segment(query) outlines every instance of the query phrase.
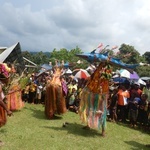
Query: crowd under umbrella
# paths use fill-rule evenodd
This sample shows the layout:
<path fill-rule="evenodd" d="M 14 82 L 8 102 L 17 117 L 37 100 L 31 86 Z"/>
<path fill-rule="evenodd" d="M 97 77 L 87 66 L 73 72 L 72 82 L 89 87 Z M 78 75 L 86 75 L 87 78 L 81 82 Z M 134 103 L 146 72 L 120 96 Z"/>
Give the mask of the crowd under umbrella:
<path fill-rule="evenodd" d="M 150 77 L 141 77 L 141 79 L 145 81 L 150 80 Z"/>
<path fill-rule="evenodd" d="M 83 69 L 76 69 L 71 73 L 73 74 L 75 78 L 84 79 L 88 79 L 86 78 L 90 77 L 90 75 L 87 70 Z"/>
<path fill-rule="evenodd" d="M 132 73 L 125 69 L 122 69 L 118 71 L 120 77 L 122 77 L 132 80 L 138 80 L 140 78 L 138 74 L 134 71 Z"/>
<path fill-rule="evenodd" d="M 146 82 L 144 81 L 140 78 L 140 80 L 139 78 L 137 82 L 140 84 L 145 85 L 146 85 Z"/>
<path fill-rule="evenodd" d="M 52 69 L 52 66 L 48 64 L 45 64 L 41 65 L 41 68 L 36 76 L 37 77 L 38 77 L 44 74 Z"/>
<path fill-rule="evenodd" d="M 72 70 L 68 68 L 64 71 L 65 76 L 66 75 L 71 75 L 72 74 Z"/>
<path fill-rule="evenodd" d="M 130 84 L 130 82 L 127 78 L 123 77 L 114 77 L 116 78 L 112 78 L 112 81 L 119 84 Z"/>

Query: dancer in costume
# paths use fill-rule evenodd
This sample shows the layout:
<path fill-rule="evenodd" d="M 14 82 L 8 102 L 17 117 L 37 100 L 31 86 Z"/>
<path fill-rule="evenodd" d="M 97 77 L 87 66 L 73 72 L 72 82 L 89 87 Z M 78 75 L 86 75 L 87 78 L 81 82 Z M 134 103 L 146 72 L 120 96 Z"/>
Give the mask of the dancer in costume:
<path fill-rule="evenodd" d="M 0 81 L 0 127 L 6 124 L 7 120 L 7 119 L 6 115 L 11 116 L 12 114 L 12 112 L 8 109 L 6 104 L 5 104 L 3 100 L 4 100 L 5 97 L 2 89 L 2 84 Z M 4 141 L 3 143 L 0 139 L 0 146 L 4 145 Z"/>
<path fill-rule="evenodd" d="M 10 67 L 5 63 L 0 63 L 0 127 L 6 124 L 7 120 L 7 116 L 5 115 L 11 116 L 12 114 L 12 113 L 7 106 L 4 101 L 5 100 L 5 96 L 4 92 L 2 88 L 5 83 L 5 88 L 6 88 L 10 78 L 11 73 L 13 73 L 12 68 Z"/>
<path fill-rule="evenodd" d="M 105 133 L 106 122 L 107 110 L 107 101 L 109 89 L 109 80 L 111 77 L 111 70 L 110 65 L 109 65 L 105 62 L 101 62 L 100 64 L 93 74 L 92 74 L 90 79 L 85 87 L 82 91 L 80 104 L 79 108 L 79 112 L 81 120 L 85 123 L 87 123 L 87 126 L 85 127 L 92 128 L 102 128 L 102 134 L 104 137 Z"/>
<path fill-rule="evenodd" d="M 6 115 L 11 116 L 12 114 L 12 112 L 8 109 L 6 104 L 5 104 L 3 100 L 4 100 L 5 96 L 2 89 L 2 85 L 0 82 L 0 127 L 6 124 L 7 120 L 7 119 Z"/>
<path fill-rule="evenodd" d="M 65 100 L 66 92 L 67 88 L 66 90 L 65 81 L 64 83 L 61 77 L 62 71 L 60 67 L 56 67 L 52 79 L 47 85 L 46 90 L 45 107 L 45 114 L 48 119 L 53 119 L 53 118 L 55 114 L 60 114 L 58 115 L 65 113 L 67 111 L 66 106 Z"/>
<path fill-rule="evenodd" d="M 115 58 L 114 57 L 110 55 L 109 51 L 105 50 L 108 45 L 106 47 L 99 52 L 96 52 L 96 49 L 89 53 L 77 54 L 75 55 L 86 60 L 91 63 L 98 62 L 100 63 L 96 70 L 94 72 L 91 76 L 91 78 L 85 87 L 82 91 L 81 99 L 80 103 L 79 112 L 82 121 L 87 123 L 87 127 L 90 128 L 88 127 L 94 128 L 92 127 L 102 128 L 102 133 L 103 137 L 105 135 L 106 119 L 107 113 L 106 115 L 107 109 L 107 102 L 109 91 L 109 80 L 111 77 L 111 70 L 110 65 L 115 65 L 115 66 L 123 68 L 128 69 L 128 71 L 132 72 L 135 67 L 140 66 L 137 64 L 126 64 L 121 61 L 121 59 Z"/>
<path fill-rule="evenodd" d="M 12 111 L 21 110 L 24 106 L 24 102 L 22 100 L 22 94 L 20 85 L 16 82 L 18 81 L 15 81 L 10 87 L 8 92 L 6 96 L 7 100 L 7 105 L 8 109 Z"/>

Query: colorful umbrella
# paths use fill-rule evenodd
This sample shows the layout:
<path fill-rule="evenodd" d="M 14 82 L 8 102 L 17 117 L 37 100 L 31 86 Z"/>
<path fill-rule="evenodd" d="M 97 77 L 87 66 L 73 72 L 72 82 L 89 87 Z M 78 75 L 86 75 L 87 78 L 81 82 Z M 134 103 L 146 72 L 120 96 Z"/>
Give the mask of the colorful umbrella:
<path fill-rule="evenodd" d="M 78 70 L 77 72 L 75 71 L 73 73 L 75 73 L 75 75 L 74 76 L 75 78 L 80 78 L 80 79 L 87 79 L 88 77 L 90 77 L 90 74 L 86 70 L 83 69 Z M 76 72 L 76 73 L 75 72 Z"/>
<path fill-rule="evenodd" d="M 136 80 L 140 78 L 138 74 L 134 71 L 132 72 L 134 73 L 130 73 L 128 70 L 124 69 L 120 69 L 122 70 L 119 70 L 120 77 L 124 77 L 132 80 L 132 79 L 136 79 Z"/>

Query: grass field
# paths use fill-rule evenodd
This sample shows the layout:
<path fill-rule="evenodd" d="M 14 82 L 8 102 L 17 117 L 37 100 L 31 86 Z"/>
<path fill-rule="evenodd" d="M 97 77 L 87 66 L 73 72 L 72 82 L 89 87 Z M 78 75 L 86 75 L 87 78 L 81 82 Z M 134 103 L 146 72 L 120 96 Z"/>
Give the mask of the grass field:
<path fill-rule="evenodd" d="M 150 148 L 146 147 L 146 144 L 150 144 L 150 136 L 149 134 L 138 129 L 133 129 L 128 127 L 128 125 L 122 124 L 118 124 L 107 122 L 106 138 L 101 136 L 101 131 L 92 129 L 88 130 L 83 129 L 83 125 L 80 120 L 78 114 L 72 112 L 68 112 L 62 116 L 61 116 L 56 119 L 52 120 L 48 120 L 45 118 L 43 105 L 38 104 L 40 105 L 25 104 L 25 107 L 20 111 L 14 112 L 13 116 L 9 118 L 6 125 L 0 128 L 0 140 L 3 141 L 4 145 L 0 147 L 1 150 L 146 150 L 150 149 Z M 69 123 L 66 127 L 61 127 L 65 121 Z"/>

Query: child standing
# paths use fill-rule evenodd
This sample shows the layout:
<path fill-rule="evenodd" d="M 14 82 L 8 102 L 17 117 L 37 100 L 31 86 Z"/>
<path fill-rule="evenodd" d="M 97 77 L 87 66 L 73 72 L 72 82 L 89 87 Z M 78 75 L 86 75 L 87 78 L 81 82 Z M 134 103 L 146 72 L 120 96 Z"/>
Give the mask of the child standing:
<path fill-rule="evenodd" d="M 147 115 L 148 109 L 148 95 L 146 94 L 142 94 L 141 96 L 141 100 L 139 104 L 138 116 L 138 120 L 140 124 L 140 128 L 142 125 L 144 128 L 145 129 L 148 123 L 148 113 Z"/>
<path fill-rule="evenodd" d="M 131 127 L 134 127 L 135 128 L 137 124 L 138 109 L 139 104 L 141 99 L 137 97 L 135 97 L 132 102 L 131 100 L 129 103 L 129 116 Z"/>

